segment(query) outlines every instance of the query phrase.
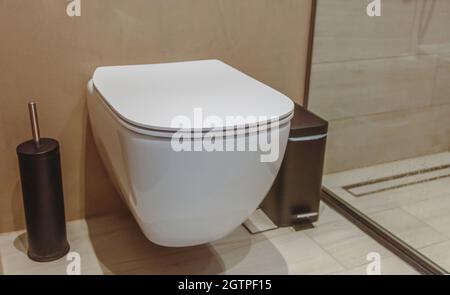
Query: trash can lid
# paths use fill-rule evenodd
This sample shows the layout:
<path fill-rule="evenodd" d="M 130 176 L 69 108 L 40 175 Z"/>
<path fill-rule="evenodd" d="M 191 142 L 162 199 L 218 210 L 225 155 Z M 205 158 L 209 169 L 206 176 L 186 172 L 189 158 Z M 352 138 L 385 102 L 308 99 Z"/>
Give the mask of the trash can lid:
<path fill-rule="evenodd" d="M 294 115 L 291 121 L 290 133 L 290 137 L 298 137 L 311 136 L 326 135 L 328 131 L 328 122 L 297 104 L 295 104 L 294 111 Z"/>

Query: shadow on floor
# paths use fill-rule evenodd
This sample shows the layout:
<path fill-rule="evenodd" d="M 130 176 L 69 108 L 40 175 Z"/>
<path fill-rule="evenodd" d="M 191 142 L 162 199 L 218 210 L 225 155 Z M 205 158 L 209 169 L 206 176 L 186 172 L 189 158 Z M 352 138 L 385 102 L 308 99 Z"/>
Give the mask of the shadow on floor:
<path fill-rule="evenodd" d="M 105 274 L 218 274 L 224 271 L 225 267 L 220 257 L 212 247 L 208 245 L 203 245 L 192 247 L 173 248 L 161 247 L 150 242 L 142 233 L 140 229 L 133 219 L 131 215 L 115 215 L 111 216 L 87 219 L 89 233 L 89 237 L 95 253 Z M 243 255 L 247 251 L 243 247 Z"/>
<path fill-rule="evenodd" d="M 15 238 L 13 243 L 15 248 L 19 251 L 26 255 L 27 255 L 28 244 L 27 233 L 25 232 L 23 232 Z"/>
<path fill-rule="evenodd" d="M 85 219 L 86 223 L 82 221 L 73 222 L 68 225 L 68 235 L 73 251 L 78 251 L 85 260 L 82 264 L 83 272 L 95 274 L 178 274 L 182 275 L 209 274 L 288 274 L 288 268 L 286 260 L 283 254 L 286 244 L 283 233 L 273 232 L 269 237 L 264 234 L 251 235 L 242 227 L 237 228 L 233 233 L 218 241 L 208 244 L 192 247 L 173 248 L 161 247 L 150 242 L 143 234 L 131 214 L 118 214 Z M 27 234 L 23 232 L 16 236 L 13 242 L 14 247 L 17 251 L 22 253 L 19 258 L 29 263 L 27 256 Z M 68 262 L 64 258 L 52 264 L 40 264 L 44 269 L 37 271 L 55 274 L 64 274 Z M 37 267 L 32 262 L 30 266 Z"/>

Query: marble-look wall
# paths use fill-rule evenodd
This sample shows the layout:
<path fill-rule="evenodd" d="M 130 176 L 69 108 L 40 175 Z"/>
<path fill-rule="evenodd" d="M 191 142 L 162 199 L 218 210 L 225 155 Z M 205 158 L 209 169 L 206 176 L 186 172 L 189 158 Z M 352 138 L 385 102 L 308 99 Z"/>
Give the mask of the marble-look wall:
<path fill-rule="evenodd" d="M 310 89 L 309 108 L 330 121 L 330 128 L 326 160 L 326 173 L 335 172 L 449 150 L 450 140 L 450 0 L 382 0 L 382 14 L 378 17 L 369 17 L 366 13 L 367 0 L 318 0 L 318 4 L 312 73 Z"/>

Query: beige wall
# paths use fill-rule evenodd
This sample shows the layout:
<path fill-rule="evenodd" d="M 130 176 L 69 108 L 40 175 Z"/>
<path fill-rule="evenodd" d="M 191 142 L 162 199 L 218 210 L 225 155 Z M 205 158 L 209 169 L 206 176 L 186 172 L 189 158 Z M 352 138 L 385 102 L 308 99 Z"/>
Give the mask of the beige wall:
<path fill-rule="evenodd" d="M 309 106 L 314 111 L 331 121 L 326 160 L 326 172 L 334 172 L 449 150 L 450 145 L 450 30 L 450 1 L 446 0 L 396 0 L 382 1 L 382 16 L 370 18 L 366 13 L 367 0 L 318 0 L 318 6 Z"/>
<path fill-rule="evenodd" d="M 85 86 L 95 68 L 102 65 L 132 64 L 215 58 L 222 60 L 279 90 L 300 103 L 303 93 L 311 0 L 86 0 L 82 0 L 82 17 L 69 18 L 64 11 L 67 1 L 53 0 L 0 0 L 0 210 L 0 232 L 23 228 L 24 222 L 15 146 L 30 137 L 26 103 L 31 99 L 37 100 L 42 134 L 59 140 L 61 145 L 67 219 L 74 219 L 89 215 L 95 215 L 124 209 L 105 173 L 93 143 L 86 111 L 85 98 Z"/>

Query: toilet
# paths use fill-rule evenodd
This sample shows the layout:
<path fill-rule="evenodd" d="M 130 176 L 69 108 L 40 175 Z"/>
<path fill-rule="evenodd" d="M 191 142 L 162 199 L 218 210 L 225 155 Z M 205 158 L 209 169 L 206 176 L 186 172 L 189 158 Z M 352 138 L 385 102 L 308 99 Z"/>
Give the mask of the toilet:
<path fill-rule="evenodd" d="M 294 104 L 288 97 L 219 60 L 203 60 L 158 64 L 98 67 L 87 86 L 87 103 L 89 116 L 96 146 L 111 179 L 145 236 L 152 242 L 161 246 L 176 247 L 191 246 L 215 241 L 229 234 L 242 224 L 258 207 L 269 190 L 279 170 L 287 144 Z M 271 141 L 272 149 L 255 148 L 254 143 Z M 262 158 L 275 150 L 269 161 Z"/>

